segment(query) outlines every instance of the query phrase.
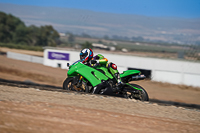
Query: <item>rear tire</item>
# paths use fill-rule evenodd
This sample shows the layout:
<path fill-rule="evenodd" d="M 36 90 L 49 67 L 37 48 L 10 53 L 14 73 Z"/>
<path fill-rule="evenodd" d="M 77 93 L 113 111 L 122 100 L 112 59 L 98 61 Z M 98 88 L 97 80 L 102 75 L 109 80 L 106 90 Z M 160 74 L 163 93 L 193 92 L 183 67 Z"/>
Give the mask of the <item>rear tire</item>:
<path fill-rule="evenodd" d="M 145 89 L 139 85 L 135 84 L 130 84 L 130 86 L 127 85 L 124 89 L 126 90 L 126 95 L 124 95 L 128 98 L 134 99 L 142 101 L 149 101 L 149 97 Z M 138 90 L 134 88 L 142 89 L 140 90 Z"/>

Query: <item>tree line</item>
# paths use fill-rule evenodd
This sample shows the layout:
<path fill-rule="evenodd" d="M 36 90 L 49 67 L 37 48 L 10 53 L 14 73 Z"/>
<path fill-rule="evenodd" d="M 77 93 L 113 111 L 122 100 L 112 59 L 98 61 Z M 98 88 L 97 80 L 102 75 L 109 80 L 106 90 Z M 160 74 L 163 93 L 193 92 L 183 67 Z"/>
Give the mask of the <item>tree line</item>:
<path fill-rule="evenodd" d="M 57 45 L 59 42 L 59 37 L 60 37 L 57 31 L 50 25 L 48 25 L 37 27 L 33 25 L 29 26 L 26 26 L 23 21 L 22 21 L 18 18 L 10 14 L 7 14 L 3 12 L 0 12 L 0 42 L 5 43 L 10 43 L 26 45 L 33 46 L 57 46 Z"/>

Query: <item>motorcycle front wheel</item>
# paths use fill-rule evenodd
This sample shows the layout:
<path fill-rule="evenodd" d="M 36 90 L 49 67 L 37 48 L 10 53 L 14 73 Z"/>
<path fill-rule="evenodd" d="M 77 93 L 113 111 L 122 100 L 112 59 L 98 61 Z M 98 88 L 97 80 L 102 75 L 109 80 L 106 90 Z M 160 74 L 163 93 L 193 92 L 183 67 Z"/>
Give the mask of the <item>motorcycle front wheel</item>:
<path fill-rule="evenodd" d="M 73 78 L 71 77 L 68 78 L 67 77 L 63 83 L 63 89 L 66 90 L 73 90 L 74 92 L 73 83 Z"/>
<path fill-rule="evenodd" d="M 66 90 L 76 91 L 83 92 L 87 92 L 88 93 L 89 92 L 88 87 L 86 84 L 87 83 L 82 82 L 79 86 L 78 88 L 76 84 L 75 86 L 73 83 L 74 78 L 72 77 L 68 77 L 68 79 L 67 77 L 63 83 L 63 89 Z"/>

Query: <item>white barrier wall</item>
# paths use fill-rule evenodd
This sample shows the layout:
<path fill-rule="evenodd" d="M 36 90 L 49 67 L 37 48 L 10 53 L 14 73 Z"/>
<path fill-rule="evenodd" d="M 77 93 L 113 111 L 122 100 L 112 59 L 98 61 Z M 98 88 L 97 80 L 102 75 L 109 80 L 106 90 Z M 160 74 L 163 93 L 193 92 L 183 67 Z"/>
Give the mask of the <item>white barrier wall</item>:
<path fill-rule="evenodd" d="M 7 52 L 7 57 L 10 58 L 18 60 L 20 60 L 36 63 L 43 64 L 44 60 L 43 62 L 43 57 L 32 56 L 30 55 L 22 54 L 11 52 Z"/>
<path fill-rule="evenodd" d="M 44 60 L 43 64 L 47 66 L 57 67 L 61 67 L 63 69 L 68 69 L 67 64 L 68 63 L 72 64 L 73 63 L 78 60 L 79 60 L 79 52 L 71 51 L 54 50 L 52 50 L 54 49 L 45 49 L 44 52 Z M 68 57 L 63 57 L 66 56 Z M 66 55 L 67 54 L 69 55 Z"/>
<path fill-rule="evenodd" d="M 200 63 L 191 62 L 185 61 L 170 60 L 164 59 L 160 59 L 143 57 L 129 56 L 125 55 L 109 54 L 103 54 L 109 61 L 115 63 L 118 67 L 119 72 L 122 72 L 127 69 L 130 68 L 144 69 L 151 70 L 151 79 L 155 81 L 166 82 L 176 84 L 181 84 L 200 87 Z M 79 52 L 77 51 L 68 51 L 49 49 L 45 49 L 44 54 L 44 65 L 55 67 L 60 67 L 64 69 L 67 69 L 67 63 L 71 64 L 76 61 L 79 60 Z M 98 54 L 99 53 L 94 53 L 94 55 Z M 53 56 L 50 54 L 54 54 Z"/>

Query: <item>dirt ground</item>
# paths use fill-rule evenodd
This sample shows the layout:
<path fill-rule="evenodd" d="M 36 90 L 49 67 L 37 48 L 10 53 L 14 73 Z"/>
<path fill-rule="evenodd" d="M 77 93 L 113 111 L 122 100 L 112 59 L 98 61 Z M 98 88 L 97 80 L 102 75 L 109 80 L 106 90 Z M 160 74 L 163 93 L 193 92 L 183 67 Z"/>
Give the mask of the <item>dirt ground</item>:
<path fill-rule="evenodd" d="M 188 132 L 195 133 L 200 132 L 200 110 L 187 109 L 173 106 L 163 106 L 146 102 L 142 102 L 134 100 L 129 100 L 120 98 L 104 97 L 97 97 L 93 95 L 87 95 L 58 92 L 42 91 L 35 88 L 23 88 L 0 85 L 0 132 L 5 133 L 10 132 L 14 133 L 37 132 L 103 132 L 138 132 L 142 133 L 147 132 L 159 133 L 161 132 L 165 133 L 170 132 Z M 21 81 L 29 81 L 37 83 L 57 86 L 61 87 L 66 77 L 66 70 L 44 66 L 41 64 L 36 64 L 7 58 L 5 55 L 0 55 L 0 78 L 5 79 Z M 187 103 L 196 104 L 200 104 L 200 88 L 191 87 L 180 85 L 175 85 L 144 80 L 144 81 L 133 82 L 140 85 L 145 88 L 149 95 L 150 99 L 155 99 Z M 42 52 L 34 52 L 35 56 L 39 54 L 42 56 Z M 31 53 L 23 50 L 19 53 Z M 0 51 L 6 51 L 5 49 L 1 48 Z M 19 50 L 11 50 L 15 53 Z"/>

